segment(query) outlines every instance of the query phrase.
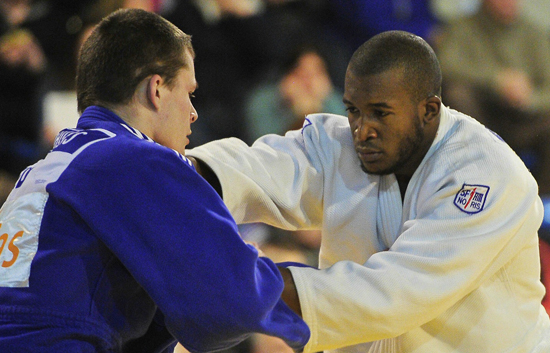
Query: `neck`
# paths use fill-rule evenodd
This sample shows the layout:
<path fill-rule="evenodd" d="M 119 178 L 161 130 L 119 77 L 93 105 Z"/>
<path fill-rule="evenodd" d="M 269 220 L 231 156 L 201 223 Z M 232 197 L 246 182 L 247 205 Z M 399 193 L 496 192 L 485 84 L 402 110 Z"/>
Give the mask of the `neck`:
<path fill-rule="evenodd" d="M 109 106 L 105 106 L 119 116 L 122 120 L 132 127 L 138 130 L 142 133 L 148 136 L 152 136 L 152 131 L 150 121 L 147 112 L 144 112 L 140 107 L 133 104 L 126 104 L 128 105 Z"/>
<path fill-rule="evenodd" d="M 407 175 L 397 175 L 396 173 L 396 177 L 399 187 L 401 196 L 401 200 L 404 201 L 404 198 L 406 190 L 408 186 L 408 184 L 411 178 L 411 176 Z"/>

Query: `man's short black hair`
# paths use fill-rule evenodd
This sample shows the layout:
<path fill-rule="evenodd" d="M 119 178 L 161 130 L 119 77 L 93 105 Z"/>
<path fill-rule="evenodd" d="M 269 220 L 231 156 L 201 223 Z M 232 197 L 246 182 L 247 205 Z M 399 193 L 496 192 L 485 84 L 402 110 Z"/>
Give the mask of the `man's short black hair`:
<path fill-rule="evenodd" d="M 404 71 L 403 82 L 416 101 L 420 101 L 431 96 L 441 96 L 441 90 L 442 76 L 439 62 L 433 50 L 427 42 L 420 37 L 404 31 L 388 31 L 376 35 L 367 41 L 356 50 L 351 59 L 348 68 L 355 76 L 362 76 L 379 74 L 388 70 L 401 67 Z"/>

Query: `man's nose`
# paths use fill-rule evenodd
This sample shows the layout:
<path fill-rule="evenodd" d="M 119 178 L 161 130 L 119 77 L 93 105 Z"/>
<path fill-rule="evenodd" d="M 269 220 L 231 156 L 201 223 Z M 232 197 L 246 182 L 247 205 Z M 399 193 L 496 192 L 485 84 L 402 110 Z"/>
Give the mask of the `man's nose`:
<path fill-rule="evenodd" d="M 198 114 L 195 108 L 193 106 L 190 115 L 191 113 L 191 123 L 194 123 L 198 118 Z"/>
<path fill-rule="evenodd" d="M 365 141 L 374 138 L 378 137 L 377 136 L 376 130 L 369 124 L 362 119 L 357 123 L 357 124 L 354 129 L 353 133 L 354 137 L 354 139 L 361 141 Z"/>

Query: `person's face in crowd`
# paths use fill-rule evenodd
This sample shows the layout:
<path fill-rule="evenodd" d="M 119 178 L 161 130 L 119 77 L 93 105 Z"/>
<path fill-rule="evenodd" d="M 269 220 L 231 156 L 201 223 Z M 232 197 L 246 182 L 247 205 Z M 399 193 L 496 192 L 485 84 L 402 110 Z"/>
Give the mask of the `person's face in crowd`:
<path fill-rule="evenodd" d="M 498 21 L 504 24 L 510 24 L 514 22 L 519 16 L 521 11 L 521 0 L 485 0 L 483 4 L 488 12 Z"/>
<path fill-rule="evenodd" d="M 191 101 L 193 93 L 197 87 L 193 59 L 190 53 L 186 50 L 188 66 L 181 69 L 176 78 L 172 89 L 165 88 L 163 91 L 165 95 L 161 101 L 161 116 L 157 121 L 157 125 L 155 128 L 155 136 L 151 137 L 157 142 L 171 148 L 183 154 L 185 153 L 185 148 L 189 143 L 188 137 L 191 133 L 191 124 L 197 120 L 198 115 Z"/>
<path fill-rule="evenodd" d="M 296 68 L 291 72 L 290 76 L 294 79 L 302 82 L 303 88 L 306 88 L 310 96 L 323 100 L 329 94 L 332 89 L 332 84 L 327 69 L 326 65 L 322 58 L 317 54 L 313 52 L 309 52 L 304 54 L 298 61 Z"/>
<path fill-rule="evenodd" d="M 347 107 L 349 122 L 356 151 L 361 163 L 362 168 L 366 173 L 384 175 L 393 173 L 411 176 L 418 166 L 427 150 L 423 126 L 419 113 L 419 105 L 414 102 L 409 91 L 404 87 L 402 75 L 402 69 L 397 68 L 375 75 L 355 76 L 349 69 L 346 74 L 345 83 L 344 102 Z"/>

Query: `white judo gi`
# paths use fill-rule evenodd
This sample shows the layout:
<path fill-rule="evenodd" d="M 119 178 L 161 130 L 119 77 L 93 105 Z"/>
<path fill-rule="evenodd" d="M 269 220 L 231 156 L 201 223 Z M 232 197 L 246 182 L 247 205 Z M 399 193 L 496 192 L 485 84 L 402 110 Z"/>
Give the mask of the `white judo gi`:
<path fill-rule="evenodd" d="M 541 304 L 545 289 L 539 280 L 540 272 L 537 231 L 543 218 L 543 209 L 535 180 L 515 153 L 495 135 L 473 119 L 442 105 L 440 126 L 433 144 L 409 183 L 403 201 L 394 175 L 378 176 L 364 173 L 354 149 L 347 117 L 323 114 L 309 115 L 302 130 L 289 132 L 284 136 L 269 135 L 259 139 L 251 148 L 234 138 L 212 142 L 188 151 L 187 155 L 201 159 L 213 169 L 221 182 L 224 200 L 238 223 L 263 222 L 287 229 L 309 228 L 322 229 L 322 243 L 320 253 L 320 269 L 290 267 L 297 287 L 304 319 L 311 329 L 311 337 L 304 352 L 330 351 L 334 352 L 475 353 L 550 352 L 550 319 Z"/>

